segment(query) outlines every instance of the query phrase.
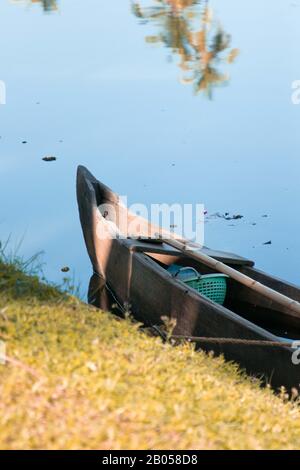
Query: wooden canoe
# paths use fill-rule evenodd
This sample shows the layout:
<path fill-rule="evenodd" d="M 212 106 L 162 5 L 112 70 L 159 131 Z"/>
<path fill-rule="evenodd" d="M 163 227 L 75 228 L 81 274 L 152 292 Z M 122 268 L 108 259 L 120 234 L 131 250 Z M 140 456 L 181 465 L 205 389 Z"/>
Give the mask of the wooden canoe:
<path fill-rule="evenodd" d="M 300 339 L 300 314 L 273 299 L 269 298 L 232 278 L 228 279 L 228 288 L 224 306 L 213 302 L 170 275 L 167 269 L 172 263 L 193 267 L 203 274 L 209 274 L 213 272 L 211 268 L 181 251 L 163 242 L 145 241 L 142 236 L 157 233 L 158 228 L 141 218 L 139 226 L 139 233 L 132 234 L 136 238 L 99 237 L 99 227 L 112 234 L 109 210 L 103 212 L 103 207 L 115 208 L 121 216 L 131 220 L 133 216 L 121 202 L 117 194 L 99 182 L 86 168 L 79 166 L 77 174 L 77 197 L 82 228 L 86 245 L 92 264 L 94 273 L 90 284 L 89 301 L 102 308 L 111 308 L 111 299 L 122 307 L 129 306 L 133 317 L 147 325 L 161 325 L 163 316 L 175 320 L 176 325 L 173 334 L 177 336 L 216 338 L 228 338 L 250 340 L 247 344 L 201 342 L 202 349 L 224 355 L 226 359 L 235 361 L 250 374 L 263 378 L 275 388 L 284 386 L 289 390 L 293 387 L 300 388 L 300 365 L 293 364 L 292 357 L 296 350 L 286 344 L 287 338 L 294 340 Z M 269 275 L 255 268 L 252 261 L 234 254 L 199 247 L 199 251 L 219 261 L 293 301 L 300 302 L 300 288 Z M 278 346 L 259 344 L 251 344 L 251 340 L 283 343 Z M 168 235 L 165 231 L 164 238 Z"/>

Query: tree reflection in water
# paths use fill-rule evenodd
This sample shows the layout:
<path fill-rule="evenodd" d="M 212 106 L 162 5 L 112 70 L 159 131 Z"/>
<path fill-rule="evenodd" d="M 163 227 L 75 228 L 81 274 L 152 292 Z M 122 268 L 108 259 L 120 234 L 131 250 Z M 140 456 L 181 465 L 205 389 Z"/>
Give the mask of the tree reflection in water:
<path fill-rule="evenodd" d="M 220 24 L 214 17 L 213 12 L 209 5 L 209 0 L 152 0 L 152 6 L 142 6 L 140 2 L 133 1 L 132 6 L 132 12 L 144 23 L 153 23 L 160 29 L 158 34 L 146 37 L 146 41 L 152 43 L 161 43 L 180 57 L 179 66 L 182 72 L 181 82 L 185 84 L 193 84 L 196 93 L 203 92 L 211 98 L 214 87 L 227 83 L 230 76 L 219 69 L 223 62 L 232 63 L 239 53 L 238 49 L 230 49 L 231 41 L 230 35 L 226 33 Z"/>
<path fill-rule="evenodd" d="M 231 36 L 226 33 L 218 20 L 214 18 L 213 11 L 209 4 L 209 0 L 144 0 L 140 1 L 132 0 L 132 10 L 135 16 L 145 23 L 152 23 L 160 30 L 156 35 L 146 36 L 146 41 L 150 43 L 160 43 L 164 45 L 180 58 L 179 65 L 181 72 L 180 81 L 184 84 L 193 84 L 195 93 L 203 92 L 212 99 L 213 88 L 228 83 L 229 79 L 228 73 L 224 72 L 224 63 L 233 63 L 239 52 L 238 48 L 231 49 Z M 39 3 L 46 12 L 57 10 L 58 6 L 58 0 L 27 0 L 31 3 Z"/>
<path fill-rule="evenodd" d="M 57 0 L 13 0 L 15 1 L 19 1 L 25 3 L 31 3 L 40 4 L 45 12 L 53 11 L 58 9 Z"/>

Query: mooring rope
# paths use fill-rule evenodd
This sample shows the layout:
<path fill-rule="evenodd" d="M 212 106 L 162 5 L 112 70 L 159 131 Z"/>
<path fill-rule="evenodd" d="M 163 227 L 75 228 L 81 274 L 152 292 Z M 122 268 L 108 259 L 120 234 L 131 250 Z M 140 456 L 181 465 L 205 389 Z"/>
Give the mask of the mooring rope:
<path fill-rule="evenodd" d="M 198 337 L 179 335 L 170 335 L 169 339 L 179 340 L 198 343 L 223 344 L 241 345 L 252 346 L 278 347 L 282 347 L 284 346 L 292 348 L 296 348 L 294 342 L 273 341 L 259 340 L 253 340 L 233 338 L 204 337 Z"/>
<path fill-rule="evenodd" d="M 127 311 L 125 307 L 119 302 L 113 291 L 103 277 L 97 271 L 93 270 L 93 274 L 100 278 L 104 283 L 104 286 L 102 287 L 105 287 L 115 302 L 117 306 L 121 311 L 124 315 L 128 312 Z"/>

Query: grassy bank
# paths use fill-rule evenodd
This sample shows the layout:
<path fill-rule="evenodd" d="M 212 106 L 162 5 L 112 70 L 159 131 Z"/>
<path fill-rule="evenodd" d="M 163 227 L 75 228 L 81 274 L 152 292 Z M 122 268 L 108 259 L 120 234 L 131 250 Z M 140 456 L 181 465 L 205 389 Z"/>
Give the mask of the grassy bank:
<path fill-rule="evenodd" d="M 53 287 L 41 284 L 36 277 L 26 275 L 12 266 L 0 262 L 0 338 L 6 343 L 8 362 L 0 367 L 0 449 L 44 448 L 145 449 L 196 449 L 300 448 L 300 413 L 297 403 L 287 403 L 267 390 L 263 390 L 240 375 L 235 367 L 217 359 L 194 352 L 190 345 L 173 348 L 143 334 L 129 321 L 119 321 L 108 314 L 98 311 L 62 294 Z"/>

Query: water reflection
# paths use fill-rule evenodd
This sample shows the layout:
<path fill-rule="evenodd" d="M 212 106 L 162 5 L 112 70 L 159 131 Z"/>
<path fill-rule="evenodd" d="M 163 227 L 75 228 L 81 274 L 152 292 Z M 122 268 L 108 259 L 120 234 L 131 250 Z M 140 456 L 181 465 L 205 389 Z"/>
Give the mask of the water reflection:
<path fill-rule="evenodd" d="M 36 3 L 41 4 L 42 7 L 45 12 L 53 11 L 58 9 L 57 0 L 28 0 L 27 4 L 28 3 Z M 24 1 L 23 2 L 24 4 Z"/>
<path fill-rule="evenodd" d="M 220 70 L 221 64 L 234 62 L 239 52 L 237 48 L 231 49 L 231 37 L 224 30 L 220 24 L 214 17 L 213 11 L 209 5 L 209 0 L 152 0 L 153 6 L 142 6 L 140 2 L 132 2 L 132 8 L 133 14 L 144 23 L 154 23 L 159 29 L 158 35 L 146 36 L 146 41 L 150 43 L 161 43 L 180 57 L 181 82 L 185 84 L 193 84 L 195 93 L 204 92 L 210 99 L 214 87 L 227 83 L 230 75 Z"/>
<path fill-rule="evenodd" d="M 215 16 L 208 0 L 145 0 L 139 1 L 131 0 L 133 14 L 144 24 L 153 23 L 158 30 L 158 34 L 146 36 L 146 42 L 151 43 L 159 43 L 164 45 L 180 58 L 179 67 L 181 71 L 180 78 L 181 83 L 193 85 L 196 94 L 202 92 L 211 98 L 215 87 L 227 84 L 229 80 L 229 75 L 224 69 L 224 64 L 233 63 L 239 53 L 239 49 L 231 47 L 231 36 L 225 32 L 219 21 Z M 27 0 L 31 3 L 40 3 L 45 12 L 53 11 L 58 9 L 58 0 Z"/>

